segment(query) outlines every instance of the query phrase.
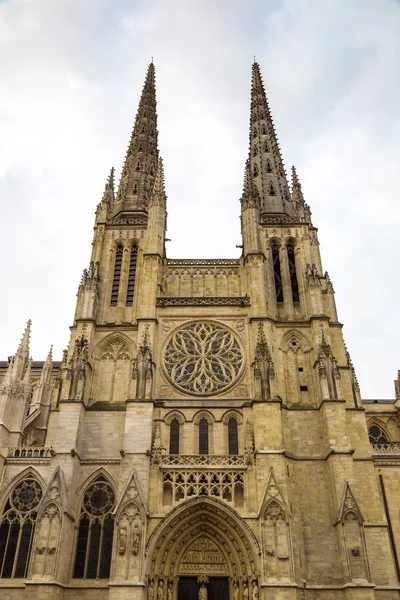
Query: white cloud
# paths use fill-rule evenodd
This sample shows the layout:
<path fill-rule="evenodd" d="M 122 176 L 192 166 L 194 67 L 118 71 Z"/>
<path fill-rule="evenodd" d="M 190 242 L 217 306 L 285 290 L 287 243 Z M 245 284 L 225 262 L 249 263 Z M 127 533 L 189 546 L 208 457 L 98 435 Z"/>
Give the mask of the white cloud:
<path fill-rule="evenodd" d="M 331 0 L 293 0 L 269 2 L 154 0 L 147 2 L 100 0 L 9 0 L 0 4 L 0 76 L 3 84 L 0 99 L 0 243 L 3 258 L 0 357 L 13 353 L 26 320 L 33 318 L 33 358 L 43 358 L 52 342 L 59 358 L 68 340 L 68 325 L 72 322 L 76 291 L 82 270 L 89 261 L 94 212 L 111 164 L 120 172 L 148 61 L 154 56 L 157 73 L 160 150 L 165 160 L 169 213 L 169 256 L 238 256 L 235 245 L 240 243 L 239 204 L 248 140 L 250 68 L 254 53 L 261 64 L 286 164 L 296 163 L 320 236 L 323 265 L 331 274 L 345 334 L 365 397 L 391 397 L 398 364 L 394 329 L 399 285 L 395 270 L 399 247 L 399 190 L 400 67 L 400 5 L 393 0 L 350 0 L 344 3 Z"/>

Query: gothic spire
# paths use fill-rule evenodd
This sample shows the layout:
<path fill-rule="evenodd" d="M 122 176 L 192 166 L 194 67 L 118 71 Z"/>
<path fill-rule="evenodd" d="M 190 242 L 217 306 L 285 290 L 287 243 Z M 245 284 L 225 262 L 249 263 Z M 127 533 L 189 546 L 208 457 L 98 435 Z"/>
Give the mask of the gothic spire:
<path fill-rule="evenodd" d="M 109 176 L 105 185 L 102 201 L 106 203 L 106 204 L 109 210 L 113 204 L 115 200 L 114 181 L 114 176 L 115 170 L 112 166 Z"/>
<path fill-rule="evenodd" d="M 22 380 L 29 365 L 29 348 L 30 340 L 31 320 L 28 320 L 24 333 L 16 353 L 14 357 L 10 360 L 9 367 L 6 374 L 7 381 L 20 381 Z"/>
<path fill-rule="evenodd" d="M 276 134 L 261 76 L 259 64 L 254 61 L 252 69 L 251 105 L 250 122 L 250 147 L 249 154 L 250 168 L 261 199 L 261 214 L 287 213 L 294 214 L 287 180 Z"/>
<path fill-rule="evenodd" d="M 157 137 L 158 139 L 155 88 L 155 69 L 153 62 L 149 65 L 140 101 L 122 173 L 115 206 L 114 214 L 121 212 L 147 212 L 149 201 L 153 188 L 158 159 Z"/>

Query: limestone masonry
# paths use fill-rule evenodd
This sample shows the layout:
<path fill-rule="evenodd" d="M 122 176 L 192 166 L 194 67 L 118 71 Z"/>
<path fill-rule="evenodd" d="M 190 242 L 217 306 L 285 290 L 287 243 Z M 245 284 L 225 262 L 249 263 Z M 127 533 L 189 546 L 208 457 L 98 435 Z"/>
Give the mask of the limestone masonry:
<path fill-rule="evenodd" d="M 29 352 L 30 321 L 15 355 L 0 365 L 0 600 L 394 600 L 400 598 L 400 376 L 395 383 L 395 400 L 363 401 L 337 313 L 332 282 L 322 267 L 317 233 L 295 169 L 289 188 L 258 64 L 252 67 L 250 145 L 241 200 L 242 254 L 240 259 L 168 259 L 165 252 L 166 210 L 163 163 L 158 150 L 154 63 L 149 66 L 117 194 L 112 169 L 96 212 L 91 262 L 81 278 L 69 345 L 60 362 L 53 362 L 51 349 L 45 362 L 32 362 Z"/>

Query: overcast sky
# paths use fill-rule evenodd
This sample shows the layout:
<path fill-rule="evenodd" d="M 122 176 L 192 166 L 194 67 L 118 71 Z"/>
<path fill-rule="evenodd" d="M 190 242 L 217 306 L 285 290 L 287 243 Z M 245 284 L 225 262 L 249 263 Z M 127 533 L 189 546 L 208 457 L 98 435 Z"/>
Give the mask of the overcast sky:
<path fill-rule="evenodd" d="M 153 55 L 156 68 L 160 152 L 164 159 L 168 202 L 168 257 L 238 257 L 240 244 L 239 205 L 248 141 L 250 74 L 254 54 L 260 63 L 287 170 L 295 163 L 320 236 L 323 267 L 329 272 L 335 288 L 339 314 L 364 398 L 393 398 L 393 381 L 400 366 L 397 338 L 399 334 L 400 178 L 400 2 L 389 0 L 0 0 L 0 244 L 2 263 L 0 303 L 0 360 L 15 352 L 28 317 L 33 320 L 31 349 L 34 360 L 44 360 L 51 343 L 57 360 L 68 343 L 80 277 L 90 258 L 94 216 L 110 167 L 114 165 L 119 177 L 148 63 Z"/>

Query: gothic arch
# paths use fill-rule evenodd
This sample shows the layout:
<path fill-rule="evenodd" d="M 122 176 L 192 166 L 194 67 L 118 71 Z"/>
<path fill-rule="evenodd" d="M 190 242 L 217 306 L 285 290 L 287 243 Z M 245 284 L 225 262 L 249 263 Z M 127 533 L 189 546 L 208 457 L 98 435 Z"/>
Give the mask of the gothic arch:
<path fill-rule="evenodd" d="M 312 349 L 307 339 L 304 335 L 300 333 L 296 330 L 288 330 L 282 337 L 280 349 L 285 352 L 292 351 L 296 351 L 299 347 L 304 353 L 308 352 Z"/>
<path fill-rule="evenodd" d="M 86 489 L 100 477 L 102 476 L 113 489 L 116 496 L 118 488 L 117 483 L 107 470 L 101 467 L 92 472 L 82 483 L 79 487 L 77 492 L 75 505 L 76 513 L 76 522 L 79 522 L 80 514 L 80 509 L 82 505 L 83 500 Z"/>
<path fill-rule="evenodd" d="M 232 409 L 228 409 L 223 415 L 221 420 L 226 426 L 231 418 L 235 418 L 239 426 L 243 424 L 243 418 L 239 411 Z"/>
<path fill-rule="evenodd" d="M 204 418 L 207 420 L 210 425 L 214 424 L 215 422 L 215 418 L 211 412 L 207 410 L 201 409 L 194 415 L 192 420 L 194 424 L 198 425 L 201 419 Z"/>
<path fill-rule="evenodd" d="M 16 487 L 19 483 L 25 479 L 30 478 L 36 479 L 42 489 L 42 494 L 46 488 L 46 484 L 44 480 L 37 470 L 32 467 L 27 467 L 11 480 L 3 492 L 0 503 L 0 516 L 4 509 L 5 504 L 9 495 L 14 487 Z"/>
<path fill-rule="evenodd" d="M 92 353 L 93 357 L 100 361 L 105 351 L 107 351 L 107 347 L 115 343 L 119 343 L 127 348 L 129 354 L 129 358 L 132 359 L 135 355 L 136 349 L 134 344 L 129 337 L 122 333 L 112 333 L 108 335 L 100 341 L 94 349 Z"/>
<path fill-rule="evenodd" d="M 389 442 L 391 441 L 392 437 L 389 432 L 388 429 L 387 425 L 378 418 L 374 417 L 373 417 L 367 420 L 367 429 L 370 440 L 371 440 L 372 435 L 371 437 L 370 429 L 373 427 L 378 427 L 381 432 L 381 436 L 382 436 L 386 437 Z"/>
<path fill-rule="evenodd" d="M 254 534 L 236 511 L 221 501 L 207 497 L 190 499 L 174 509 L 159 523 L 150 537 L 146 549 L 147 562 L 146 569 L 148 578 L 176 577 L 183 574 L 194 574 L 223 575 L 233 577 L 248 577 L 251 573 L 254 578 L 258 577 L 260 571 L 259 558 L 261 554 L 259 543 Z M 190 560 L 195 559 L 196 553 L 190 552 L 191 559 L 186 553 L 192 546 L 201 540 L 204 544 L 212 544 L 211 551 L 215 553 L 216 559 L 208 564 L 206 559 L 201 559 L 191 567 Z"/>
<path fill-rule="evenodd" d="M 172 420 L 176 418 L 179 422 L 181 426 L 183 424 L 186 422 L 186 418 L 183 412 L 182 412 L 178 410 L 173 410 L 169 412 L 168 412 L 164 419 L 164 421 L 166 425 L 170 425 Z"/>

